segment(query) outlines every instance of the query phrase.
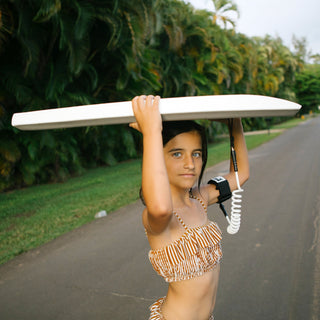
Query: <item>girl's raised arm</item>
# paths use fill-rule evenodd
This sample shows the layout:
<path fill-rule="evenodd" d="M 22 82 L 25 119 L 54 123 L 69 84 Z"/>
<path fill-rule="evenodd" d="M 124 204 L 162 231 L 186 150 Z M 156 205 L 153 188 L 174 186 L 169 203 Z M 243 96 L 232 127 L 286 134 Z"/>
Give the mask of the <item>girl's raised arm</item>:
<path fill-rule="evenodd" d="M 249 179 L 249 165 L 248 154 L 242 126 L 241 119 L 232 119 L 232 128 L 230 129 L 234 138 L 234 148 L 236 153 L 238 172 L 239 180 L 241 186 Z M 230 186 L 231 191 L 236 190 L 237 188 L 237 184 L 235 175 L 233 165 L 232 159 L 230 159 L 230 172 L 224 176 L 228 181 Z M 209 185 L 205 187 L 208 192 L 208 203 L 209 205 L 217 202 L 217 197 L 219 196 L 219 192 L 216 190 L 214 185 Z"/>
<path fill-rule="evenodd" d="M 133 98 L 132 103 L 133 111 L 137 122 L 129 124 L 131 127 L 141 132 L 143 136 L 143 151 L 142 174 L 142 192 L 146 208 L 144 215 L 144 220 L 145 226 L 151 232 L 156 233 L 160 233 L 167 227 L 172 215 L 172 202 L 169 181 L 164 159 L 162 137 L 162 121 L 159 109 L 159 105 L 160 97 L 146 96 L 141 96 Z"/>

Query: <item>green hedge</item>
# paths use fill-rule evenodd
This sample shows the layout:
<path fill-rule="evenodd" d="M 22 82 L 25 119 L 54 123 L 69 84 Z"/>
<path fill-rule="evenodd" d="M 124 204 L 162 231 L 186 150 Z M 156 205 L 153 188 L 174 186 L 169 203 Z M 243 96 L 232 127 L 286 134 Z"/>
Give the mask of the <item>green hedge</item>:
<path fill-rule="evenodd" d="M 294 87 L 295 74 L 303 65 L 303 60 L 287 48 L 279 38 L 250 38 L 233 30 L 220 27 L 216 22 L 220 18 L 205 10 L 196 10 L 190 5 L 178 0 L 120 0 L 116 1 L 102 0 L 83 1 L 79 0 L 13 0 L 0 2 L 0 191 L 51 181 L 62 181 L 88 168 L 103 165 L 110 165 L 139 155 L 140 137 L 125 125 L 31 132 L 23 132 L 10 127 L 12 113 L 33 110 L 104 102 L 129 100 L 140 94 L 158 94 L 163 97 L 244 93 L 268 95 L 295 100 Z M 259 129 L 267 126 L 265 119 L 248 119 L 245 123 L 246 129 Z M 214 136 L 220 127 L 210 127 L 209 132 Z"/>

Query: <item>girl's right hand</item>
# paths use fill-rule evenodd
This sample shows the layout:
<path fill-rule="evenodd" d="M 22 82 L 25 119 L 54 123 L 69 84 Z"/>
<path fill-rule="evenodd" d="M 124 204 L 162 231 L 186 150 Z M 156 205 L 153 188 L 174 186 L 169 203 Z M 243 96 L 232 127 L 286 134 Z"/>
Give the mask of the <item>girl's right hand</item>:
<path fill-rule="evenodd" d="M 158 96 L 155 97 L 151 95 L 147 96 L 144 95 L 135 97 L 132 101 L 132 106 L 135 118 L 136 118 L 136 122 L 130 123 L 129 126 L 135 129 L 144 134 L 153 130 L 158 130 L 162 131 L 162 121 L 161 116 L 159 110 L 159 105 L 160 97 Z"/>

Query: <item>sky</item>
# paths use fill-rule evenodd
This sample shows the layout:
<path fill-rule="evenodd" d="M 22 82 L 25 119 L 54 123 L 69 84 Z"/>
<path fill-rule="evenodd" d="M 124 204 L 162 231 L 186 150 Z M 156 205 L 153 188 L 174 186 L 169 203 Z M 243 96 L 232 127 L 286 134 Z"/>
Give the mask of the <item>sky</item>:
<path fill-rule="evenodd" d="M 280 37 L 283 41 L 285 45 L 292 49 L 292 38 L 294 34 L 299 39 L 306 38 L 308 51 L 313 54 L 320 53 L 320 0 L 233 0 L 237 5 L 240 12 L 240 16 L 236 21 L 236 31 L 243 33 L 250 37 L 257 36 L 264 36 L 268 34 L 274 37 Z M 211 0 L 183 0 L 190 3 L 195 7 L 201 9 L 213 10 L 213 5 Z"/>

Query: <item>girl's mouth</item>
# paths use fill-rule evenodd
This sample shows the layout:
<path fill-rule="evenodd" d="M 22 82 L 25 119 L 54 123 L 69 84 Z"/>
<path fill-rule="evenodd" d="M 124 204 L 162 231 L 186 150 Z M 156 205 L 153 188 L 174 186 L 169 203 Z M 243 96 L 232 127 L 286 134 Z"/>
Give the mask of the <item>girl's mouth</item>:
<path fill-rule="evenodd" d="M 195 174 L 190 173 L 186 173 L 184 174 L 180 174 L 180 176 L 188 178 L 192 178 L 195 177 Z"/>

